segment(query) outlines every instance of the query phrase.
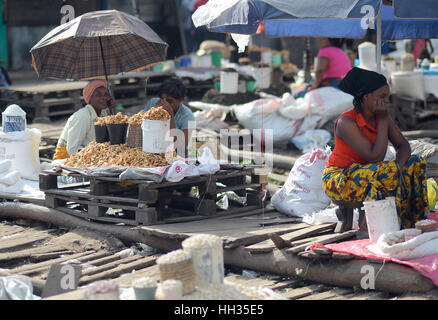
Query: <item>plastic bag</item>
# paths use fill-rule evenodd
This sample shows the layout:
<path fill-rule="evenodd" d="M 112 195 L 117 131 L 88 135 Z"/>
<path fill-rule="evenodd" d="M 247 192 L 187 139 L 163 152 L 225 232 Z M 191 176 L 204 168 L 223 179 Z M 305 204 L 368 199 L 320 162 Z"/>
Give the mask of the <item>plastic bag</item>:
<path fill-rule="evenodd" d="M 314 148 L 324 148 L 331 139 L 331 134 L 327 130 L 321 129 L 313 129 L 306 131 L 303 135 L 292 137 L 291 141 L 294 145 L 305 153 L 310 152 Z"/>
<path fill-rule="evenodd" d="M 433 178 L 429 178 L 428 180 L 427 178 L 427 190 L 429 206 L 430 209 L 434 209 L 437 201 L 438 186 L 436 182 Z"/>
<path fill-rule="evenodd" d="M 233 110 L 240 123 L 246 128 L 251 130 L 256 129 L 261 129 L 263 124 L 264 130 L 273 130 L 273 141 L 274 145 L 286 145 L 290 139 L 295 135 L 299 126 L 299 121 L 287 119 L 278 111 L 283 101 L 280 99 L 265 98 L 267 99 L 260 99 L 241 105 L 233 106 Z"/>
<path fill-rule="evenodd" d="M 279 211 L 289 216 L 293 216 L 302 217 L 306 214 L 315 212 L 324 209 L 330 204 L 331 200 L 325 193 L 322 186 L 322 173 L 324 169 L 326 161 L 331 153 L 329 149 L 324 150 L 317 148 L 313 148 L 312 151 L 305 154 L 298 159 L 290 172 L 287 180 L 283 187 L 274 194 L 271 200 L 274 207 Z"/>

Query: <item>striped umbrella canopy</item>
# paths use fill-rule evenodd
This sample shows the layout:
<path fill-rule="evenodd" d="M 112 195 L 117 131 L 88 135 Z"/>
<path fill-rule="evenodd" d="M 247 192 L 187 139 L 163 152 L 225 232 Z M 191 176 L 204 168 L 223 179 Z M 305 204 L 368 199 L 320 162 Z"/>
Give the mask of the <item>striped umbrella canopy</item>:
<path fill-rule="evenodd" d="M 141 20 L 131 15 L 115 10 L 103 10 L 86 13 L 68 22 L 53 29 L 45 36 L 30 50 L 33 66 L 39 76 L 62 79 L 83 80 L 113 76 L 123 72 L 140 71 L 152 65 L 165 60 L 168 46 L 148 25 Z"/>

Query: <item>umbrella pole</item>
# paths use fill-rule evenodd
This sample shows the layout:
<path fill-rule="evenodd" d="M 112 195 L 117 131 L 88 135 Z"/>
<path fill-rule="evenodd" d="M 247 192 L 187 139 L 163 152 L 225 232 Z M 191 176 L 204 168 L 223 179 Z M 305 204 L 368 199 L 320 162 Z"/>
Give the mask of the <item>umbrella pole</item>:
<path fill-rule="evenodd" d="M 114 99 L 111 89 L 111 87 L 110 83 L 108 79 L 107 73 L 105 60 L 104 55 L 102 41 L 100 36 L 99 39 L 99 40 L 101 52 L 103 63 L 104 70 L 105 76 L 106 81 L 108 86 L 108 90 L 111 97 Z M 110 114 L 115 114 L 115 110 L 111 109 L 110 110 Z"/>
<path fill-rule="evenodd" d="M 381 62 L 382 42 L 382 5 L 380 4 L 379 12 L 378 13 L 377 17 L 376 36 L 376 56 L 377 72 L 381 73 Z"/>

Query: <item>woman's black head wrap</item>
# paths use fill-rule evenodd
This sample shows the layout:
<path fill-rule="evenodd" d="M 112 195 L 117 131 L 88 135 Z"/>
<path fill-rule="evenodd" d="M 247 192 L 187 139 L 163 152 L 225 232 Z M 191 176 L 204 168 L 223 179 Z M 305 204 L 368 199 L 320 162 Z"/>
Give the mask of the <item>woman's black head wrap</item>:
<path fill-rule="evenodd" d="M 346 93 L 351 94 L 354 98 L 353 102 L 358 111 L 362 111 L 361 108 L 361 101 L 364 95 L 374 91 L 386 85 L 388 85 L 387 80 L 384 76 L 376 72 L 354 67 L 347 74 L 342 80 L 339 85 L 339 89 Z"/>

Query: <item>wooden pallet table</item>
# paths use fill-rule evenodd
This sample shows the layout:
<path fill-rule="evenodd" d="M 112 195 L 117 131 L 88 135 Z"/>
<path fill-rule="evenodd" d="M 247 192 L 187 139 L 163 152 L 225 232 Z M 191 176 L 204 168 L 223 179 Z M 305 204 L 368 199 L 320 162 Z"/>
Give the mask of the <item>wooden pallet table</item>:
<path fill-rule="evenodd" d="M 50 117 L 64 115 L 70 115 L 82 107 L 82 89 L 89 83 L 85 81 L 44 81 L 46 82 L 10 86 L 0 88 L 0 90 L 11 92 L 12 95 L 0 98 L 0 102 L 8 104 L 17 104 L 28 112 L 30 119 L 36 122 L 46 123 L 50 122 Z"/>
<path fill-rule="evenodd" d="M 45 194 L 45 206 L 71 214 L 93 220 L 117 223 L 150 225 L 175 222 L 182 222 L 205 219 L 216 216 L 216 203 L 219 194 L 229 191 L 233 191 L 240 196 L 247 196 L 247 206 L 226 210 L 226 213 L 236 213 L 251 209 L 261 208 L 263 204 L 263 192 L 262 187 L 266 180 L 265 176 L 256 175 L 254 167 L 235 166 L 231 167 L 222 166 L 220 170 L 212 175 L 204 175 L 186 178 L 178 182 L 163 182 L 159 183 L 145 180 L 134 180 L 121 182 L 118 178 L 110 177 L 88 177 L 78 174 L 71 174 L 76 177 L 86 177 L 90 184 L 58 186 L 58 179 L 59 173 L 51 172 L 40 174 L 40 188 Z M 123 218 L 114 217 L 109 215 L 109 209 L 122 210 Z M 189 194 L 192 187 L 197 187 L 199 191 L 199 197 L 194 197 Z M 72 204 L 85 209 L 80 211 L 72 209 Z"/>
<path fill-rule="evenodd" d="M 162 72 L 143 71 L 139 72 L 130 72 L 110 78 L 111 86 L 116 103 L 128 107 L 136 105 L 145 105 L 147 101 L 147 95 L 149 95 L 157 93 L 158 88 L 165 79 L 170 77 L 174 74 L 171 72 Z"/>

